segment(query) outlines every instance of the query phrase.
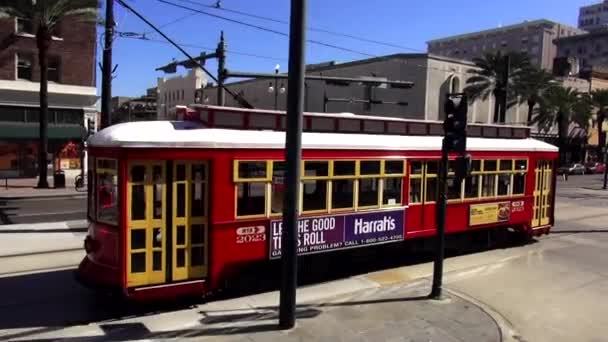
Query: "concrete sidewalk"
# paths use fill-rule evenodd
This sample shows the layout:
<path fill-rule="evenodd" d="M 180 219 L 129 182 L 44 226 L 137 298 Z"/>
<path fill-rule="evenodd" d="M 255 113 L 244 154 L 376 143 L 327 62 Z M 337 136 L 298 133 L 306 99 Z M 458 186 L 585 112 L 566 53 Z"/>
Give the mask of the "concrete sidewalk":
<path fill-rule="evenodd" d="M 300 288 L 296 328 L 287 331 L 279 330 L 277 326 L 278 308 L 278 293 L 274 292 L 199 305 L 190 309 L 55 329 L 40 329 L 36 331 L 4 334 L 3 338 L 33 341 L 39 340 L 98 341 L 161 340 L 174 339 L 181 340 L 246 341 L 463 341 L 502 341 L 502 333 L 496 321 L 479 306 L 453 293 L 449 293 L 444 301 L 433 301 L 426 298 L 430 287 L 429 280 L 424 280 L 404 285 L 382 286 L 362 276 L 308 287 Z"/>
<path fill-rule="evenodd" d="M 79 191 L 76 190 L 74 185 L 75 179 L 75 175 L 71 174 L 66 174 L 66 181 L 65 188 L 54 188 L 52 176 L 48 178 L 48 183 L 51 188 L 47 189 L 37 189 L 37 178 L 25 178 L 9 179 L 7 180 L 0 178 L 0 199 L 4 198 L 8 198 L 12 199 L 17 198 L 59 197 L 74 196 L 86 196 L 86 188 Z"/>

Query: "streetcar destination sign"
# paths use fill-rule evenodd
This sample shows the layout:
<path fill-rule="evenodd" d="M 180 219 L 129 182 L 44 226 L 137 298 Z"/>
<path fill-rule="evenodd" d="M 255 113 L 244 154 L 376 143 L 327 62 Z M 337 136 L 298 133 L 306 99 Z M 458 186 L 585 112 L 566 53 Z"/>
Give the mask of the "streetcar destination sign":
<path fill-rule="evenodd" d="M 403 240 L 404 232 L 405 208 L 398 209 L 341 215 L 332 215 L 300 218 L 298 222 L 298 254 L 301 255 L 333 250 L 357 247 L 367 245 L 384 243 Z M 270 259 L 280 258 L 281 250 L 282 220 L 272 220 L 270 224 Z"/>

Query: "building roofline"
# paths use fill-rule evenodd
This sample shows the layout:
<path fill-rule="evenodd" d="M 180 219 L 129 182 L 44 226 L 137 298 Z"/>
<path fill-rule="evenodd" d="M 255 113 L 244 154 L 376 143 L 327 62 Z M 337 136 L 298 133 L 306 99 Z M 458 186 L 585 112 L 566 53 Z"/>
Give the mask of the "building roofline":
<path fill-rule="evenodd" d="M 440 42 L 451 41 L 457 39 L 468 38 L 477 36 L 481 34 L 486 34 L 503 31 L 528 25 L 558 25 L 567 26 L 574 29 L 581 30 L 573 26 L 562 24 L 546 19 L 535 19 L 537 20 L 525 21 L 505 26 L 489 29 L 466 33 L 430 40 L 426 42 L 428 44 Z"/>
<path fill-rule="evenodd" d="M 338 70 L 343 68 L 362 65 L 395 59 L 424 59 L 424 58 L 448 62 L 461 64 L 469 66 L 474 66 L 475 64 L 469 61 L 458 59 L 427 53 L 397 53 L 388 55 L 374 57 L 365 59 L 357 60 L 341 63 L 329 63 L 325 66 L 317 67 L 318 64 L 314 64 L 315 68 L 307 69 L 307 71 L 316 73 L 331 70 Z M 229 83 L 225 86 L 248 84 L 246 83 L 260 81 L 256 79 L 248 79 Z M 218 87 L 215 85 L 211 87 L 208 87 L 212 89 Z"/>
<path fill-rule="evenodd" d="M 567 37 L 557 38 L 552 41 L 557 42 L 566 42 L 583 40 L 591 38 L 604 37 L 608 36 L 608 27 L 603 27 L 603 28 L 595 30 L 589 31 L 589 32 L 577 35 L 569 36 Z"/>

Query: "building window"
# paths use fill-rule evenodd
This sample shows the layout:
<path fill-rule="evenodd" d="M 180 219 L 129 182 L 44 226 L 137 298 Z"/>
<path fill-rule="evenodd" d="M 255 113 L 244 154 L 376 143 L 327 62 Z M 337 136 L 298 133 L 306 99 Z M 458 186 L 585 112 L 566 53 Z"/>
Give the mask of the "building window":
<path fill-rule="evenodd" d="M 501 47 L 507 47 L 508 44 L 507 43 L 504 39 L 502 42 L 501 40 Z"/>
<path fill-rule="evenodd" d="M 538 54 L 539 50 L 539 47 L 537 46 L 533 46 L 531 49 L 531 53 L 534 54 Z"/>
<path fill-rule="evenodd" d="M 540 42 L 541 38 L 541 36 L 539 35 L 534 35 L 533 38 L 533 42 L 537 43 Z"/>
<path fill-rule="evenodd" d="M 22 54 L 17 54 L 17 79 L 31 80 L 32 78 L 32 64 L 33 66 L 32 58 L 30 55 Z"/>
<path fill-rule="evenodd" d="M 22 18 L 16 18 L 16 33 L 23 34 L 34 34 L 32 22 L 29 20 Z"/>
<path fill-rule="evenodd" d="M 564 55 L 567 57 L 570 56 L 571 50 L 568 48 L 567 47 L 564 51 Z"/>
<path fill-rule="evenodd" d="M 60 82 L 60 58 L 58 57 L 50 57 L 48 60 L 48 71 L 47 73 L 48 77 L 48 81 L 56 82 Z"/>
<path fill-rule="evenodd" d="M 600 51 L 601 53 L 602 47 L 599 43 L 595 45 L 595 51 L 599 53 Z"/>

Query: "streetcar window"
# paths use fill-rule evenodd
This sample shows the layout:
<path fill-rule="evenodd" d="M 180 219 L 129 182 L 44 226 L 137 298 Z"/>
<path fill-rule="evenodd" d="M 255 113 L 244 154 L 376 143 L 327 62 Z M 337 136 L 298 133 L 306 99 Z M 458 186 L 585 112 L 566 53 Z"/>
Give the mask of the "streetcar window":
<path fill-rule="evenodd" d="M 237 183 L 237 216 L 246 216 L 265 215 L 266 211 L 266 183 L 260 182 L 253 183 Z"/>
<path fill-rule="evenodd" d="M 495 183 L 496 178 L 495 174 L 488 174 L 482 176 L 482 197 L 492 197 L 496 196 L 495 187 L 496 181 Z"/>
<path fill-rule="evenodd" d="M 527 171 L 527 160 L 516 160 L 515 163 L 515 171 Z"/>
<path fill-rule="evenodd" d="M 437 184 L 437 178 L 435 177 L 427 177 L 426 181 L 425 194 L 425 202 L 433 202 L 437 200 L 438 191 Z"/>
<path fill-rule="evenodd" d="M 327 209 L 327 180 L 307 180 L 303 182 L 303 212 L 312 211 L 321 211 Z"/>
<path fill-rule="evenodd" d="M 380 173 L 380 161 L 378 160 L 373 160 L 371 161 L 360 161 L 360 175 L 379 175 Z"/>
<path fill-rule="evenodd" d="M 304 168 L 303 177 L 324 177 L 329 176 L 329 161 L 304 161 Z"/>
<path fill-rule="evenodd" d="M 378 206 L 379 185 L 378 180 L 380 179 L 374 178 L 359 179 L 358 205 L 360 207 L 369 207 Z"/>
<path fill-rule="evenodd" d="M 525 190 L 525 182 L 526 174 L 524 173 L 515 173 L 513 176 L 513 195 L 517 195 L 524 194 Z"/>
<path fill-rule="evenodd" d="M 279 161 L 274 161 L 273 164 L 272 178 L 271 197 L 271 214 L 278 214 L 282 213 L 283 209 L 283 204 L 285 188 L 285 177 L 286 167 L 285 162 Z"/>
<path fill-rule="evenodd" d="M 381 181 L 383 181 L 382 204 L 390 206 L 397 205 L 401 204 L 402 186 L 402 178 L 398 177 L 394 177 L 392 178 L 386 178 Z"/>
<path fill-rule="evenodd" d="M 268 177 L 269 169 L 268 171 L 269 162 L 265 161 L 239 161 L 234 165 L 236 165 L 235 176 L 235 180 L 269 180 Z"/>
<path fill-rule="evenodd" d="M 472 175 L 465 178 L 465 190 L 464 197 L 468 199 L 473 198 L 478 198 L 479 196 L 479 175 Z"/>
<path fill-rule="evenodd" d="M 389 161 L 384 161 L 384 174 L 387 175 L 403 175 L 404 173 L 404 161 L 402 160 L 387 160 Z"/>
<path fill-rule="evenodd" d="M 418 178 L 411 178 L 410 181 L 410 187 L 409 191 L 410 203 L 421 203 L 422 201 L 422 179 Z"/>
<path fill-rule="evenodd" d="M 483 169 L 485 171 L 496 171 L 497 169 L 497 161 L 495 160 L 484 160 Z"/>
<path fill-rule="evenodd" d="M 96 216 L 95 211 L 95 187 L 94 183 L 95 177 L 95 161 L 94 157 L 90 156 L 89 155 L 87 165 L 88 163 L 87 182 L 87 190 L 88 194 L 87 198 L 88 210 L 88 217 L 94 221 Z"/>
<path fill-rule="evenodd" d="M 117 161 L 112 159 L 98 158 L 97 161 L 96 175 L 97 197 L 97 220 L 100 222 L 115 225 L 117 224 L 118 209 L 117 206 L 118 191 L 117 168 Z"/>
<path fill-rule="evenodd" d="M 472 160 L 471 167 L 471 172 L 477 172 L 481 171 L 481 160 Z"/>
<path fill-rule="evenodd" d="M 504 196 L 509 195 L 509 192 L 511 180 L 511 174 L 508 173 L 498 174 L 498 185 L 497 189 L 498 193 L 498 196 Z"/>
<path fill-rule="evenodd" d="M 204 217 L 205 215 L 205 173 L 205 164 L 192 164 L 191 167 L 192 180 L 190 196 L 191 212 L 192 217 Z"/>
<path fill-rule="evenodd" d="M 346 209 L 354 207 L 354 188 L 355 180 L 351 179 L 338 179 L 333 181 L 332 182 L 332 209 Z"/>
<path fill-rule="evenodd" d="M 500 171 L 512 171 L 513 165 L 513 161 L 511 160 L 500 160 Z"/>
<path fill-rule="evenodd" d="M 333 164 L 333 176 L 354 176 L 355 174 L 356 166 L 356 162 L 354 161 L 334 161 Z"/>
<path fill-rule="evenodd" d="M 409 163 L 410 167 L 410 174 L 413 175 L 421 175 L 423 171 L 423 163 L 420 161 L 413 161 Z"/>

